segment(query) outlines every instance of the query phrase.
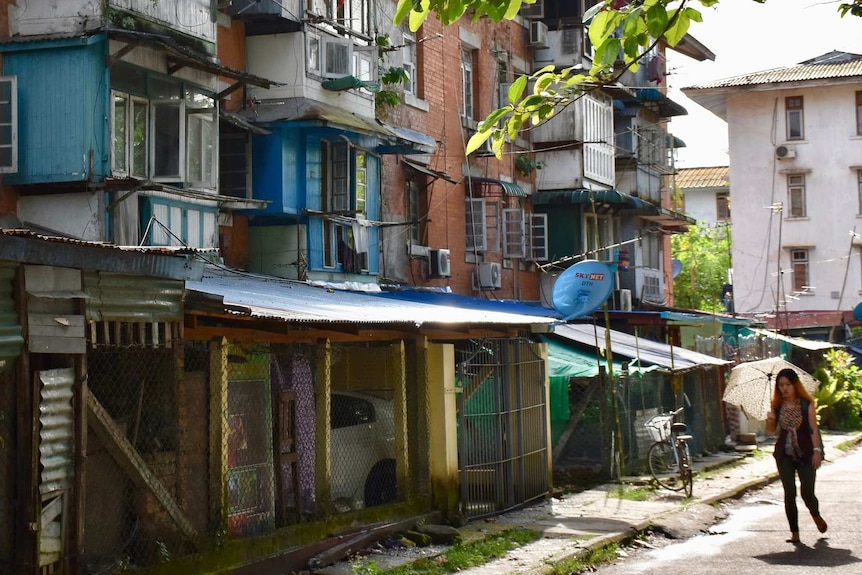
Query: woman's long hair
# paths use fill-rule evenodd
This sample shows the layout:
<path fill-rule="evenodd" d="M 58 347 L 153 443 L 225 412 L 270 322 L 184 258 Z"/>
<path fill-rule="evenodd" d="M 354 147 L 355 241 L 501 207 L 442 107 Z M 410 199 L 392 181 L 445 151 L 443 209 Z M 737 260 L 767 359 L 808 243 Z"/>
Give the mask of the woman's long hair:
<path fill-rule="evenodd" d="M 794 385 L 797 397 L 806 399 L 814 405 L 815 399 L 811 394 L 803 385 L 796 371 L 791 368 L 786 368 L 779 371 L 775 377 L 774 389 L 773 393 L 772 404 L 773 411 L 781 405 L 783 398 L 778 388 L 778 381 L 781 377 L 785 377 Z"/>

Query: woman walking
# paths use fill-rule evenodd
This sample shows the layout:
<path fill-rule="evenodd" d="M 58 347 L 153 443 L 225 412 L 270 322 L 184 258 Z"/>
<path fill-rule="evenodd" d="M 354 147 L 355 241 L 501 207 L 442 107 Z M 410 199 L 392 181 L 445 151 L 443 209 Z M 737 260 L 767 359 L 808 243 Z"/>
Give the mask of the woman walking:
<path fill-rule="evenodd" d="M 784 490 L 785 510 L 791 533 L 788 542 L 796 543 L 800 542 L 796 490 L 796 475 L 799 477 L 801 496 L 820 533 L 826 532 L 828 523 L 820 516 L 818 499 L 815 494 L 816 471 L 822 464 L 822 448 L 821 437 L 817 425 L 815 403 L 813 397 L 804 387 L 796 371 L 788 368 L 777 373 L 772 402 L 772 410 L 767 414 L 766 431 L 770 434 L 778 433 L 774 454 Z"/>

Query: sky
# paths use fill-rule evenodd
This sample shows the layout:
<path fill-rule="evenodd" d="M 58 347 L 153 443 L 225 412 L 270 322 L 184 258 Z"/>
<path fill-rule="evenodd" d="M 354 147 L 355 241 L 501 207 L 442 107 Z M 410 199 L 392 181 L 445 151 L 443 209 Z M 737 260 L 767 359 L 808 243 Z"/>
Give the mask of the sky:
<path fill-rule="evenodd" d="M 667 51 L 668 97 L 686 108 L 688 115 L 673 117 L 669 127 L 671 133 L 685 142 L 687 147 L 677 150 L 677 168 L 685 168 L 728 165 L 727 127 L 725 122 L 683 95 L 680 89 L 704 82 L 732 77 L 748 73 L 790 66 L 834 50 L 862 54 L 862 18 L 850 16 L 842 18 L 837 12 L 838 0 L 768 0 L 764 5 L 751 0 L 721 0 L 715 8 L 705 8 L 695 1 L 691 3 L 703 13 L 703 23 L 692 23 L 688 33 L 716 54 L 715 61 L 699 62 L 671 50 Z"/>

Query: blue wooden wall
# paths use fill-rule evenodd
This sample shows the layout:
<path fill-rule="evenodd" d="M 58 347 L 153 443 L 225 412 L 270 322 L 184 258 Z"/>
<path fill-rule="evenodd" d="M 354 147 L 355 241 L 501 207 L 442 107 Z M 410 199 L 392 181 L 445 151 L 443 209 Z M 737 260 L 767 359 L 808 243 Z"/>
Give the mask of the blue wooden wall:
<path fill-rule="evenodd" d="M 18 83 L 18 120 L 19 171 L 3 177 L 7 184 L 33 184 L 92 180 L 103 181 L 110 163 L 108 102 L 110 93 L 105 59 L 107 52 L 105 38 L 97 35 L 89 38 L 58 41 L 18 43 L 0 47 L 3 58 L 3 75 L 16 75 Z M 91 155 L 93 166 L 91 174 Z"/>

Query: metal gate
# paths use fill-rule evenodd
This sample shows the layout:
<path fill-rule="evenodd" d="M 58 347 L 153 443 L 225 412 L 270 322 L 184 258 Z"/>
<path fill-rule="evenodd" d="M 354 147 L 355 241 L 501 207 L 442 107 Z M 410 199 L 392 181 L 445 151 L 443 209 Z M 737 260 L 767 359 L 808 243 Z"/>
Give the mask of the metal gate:
<path fill-rule="evenodd" d="M 545 362 L 539 351 L 539 345 L 524 338 L 471 340 L 456 347 L 456 378 L 461 391 L 458 396 L 458 421 L 459 467 L 461 491 L 461 513 L 466 518 L 474 518 L 501 512 L 546 495 L 549 489 L 548 427 L 545 378 Z"/>

